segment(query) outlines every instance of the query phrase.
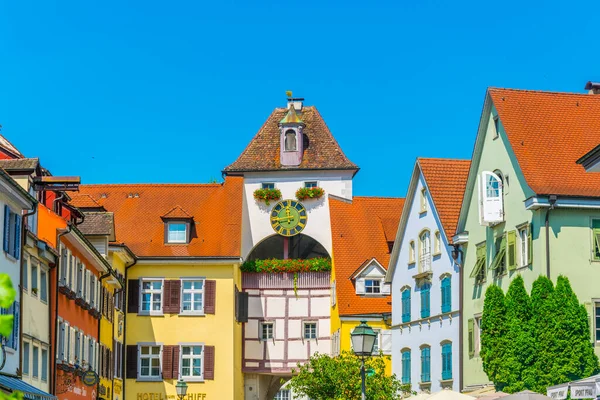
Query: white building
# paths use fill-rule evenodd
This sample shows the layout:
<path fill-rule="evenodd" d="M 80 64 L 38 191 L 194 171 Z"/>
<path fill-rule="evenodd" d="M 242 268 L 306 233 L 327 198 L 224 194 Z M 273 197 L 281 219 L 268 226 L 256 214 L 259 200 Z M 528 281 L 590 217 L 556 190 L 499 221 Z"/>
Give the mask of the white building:
<path fill-rule="evenodd" d="M 392 371 L 404 383 L 410 383 L 414 391 L 435 392 L 447 387 L 457 391 L 461 388 L 460 379 L 460 255 L 452 245 L 452 237 L 455 232 L 470 163 L 462 160 L 428 159 L 420 158 L 415 164 L 392 253 L 386 281 L 392 283 Z"/>

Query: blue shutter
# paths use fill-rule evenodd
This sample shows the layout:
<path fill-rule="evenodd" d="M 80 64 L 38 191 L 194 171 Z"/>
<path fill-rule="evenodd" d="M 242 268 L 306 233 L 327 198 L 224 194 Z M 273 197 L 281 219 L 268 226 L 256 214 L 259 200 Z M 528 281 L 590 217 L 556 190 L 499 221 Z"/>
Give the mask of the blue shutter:
<path fill-rule="evenodd" d="M 430 316 L 430 285 L 426 285 L 422 287 L 421 292 L 421 318 L 426 318 Z"/>
<path fill-rule="evenodd" d="M 15 229 L 14 248 L 14 252 L 13 256 L 18 260 L 20 257 L 20 250 L 21 240 L 20 236 L 21 226 L 21 216 L 18 214 L 14 214 L 15 216 Z"/>
<path fill-rule="evenodd" d="M 442 313 L 446 313 L 451 311 L 451 281 L 450 277 L 446 277 L 442 280 L 441 284 L 442 296 Z"/>
<path fill-rule="evenodd" d="M 14 318 L 13 323 L 12 344 L 12 348 L 16 350 L 18 350 L 19 338 L 20 338 L 19 331 L 20 325 L 19 327 L 20 315 L 20 303 L 15 301 L 12 306 L 13 308 L 13 312 Z"/>
<path fill-rule="evenodd" d="M 452 379 L 452 343 L 447 343 L 442 346 L 442 380 L 447 380 Z"/>
<path fill-rule="evenodd" d="M 421 382 L 430 382 L 430 348 L 428 347 L 424 347 L 421 351 Z"/>
<path fill-rule="evenodd" d="M 410 384 L 411 382 L 411 354 L 409 350 L 402 352 L 402 383 L 405 384 Z"/>
<path fill-rule="evenodd" d="M 402 323 L 409 322 L 411 318 L 411 293 L 410 289 L 407 289 L 402 292 Z"/>
<path fill-rule="evenodd" d="M 5 205 L 4 210 L 4 233 L 3 248 L 4 252 L 9 253 L 10 227 L 10 210 L 8 206 L 9 205 Z"/>

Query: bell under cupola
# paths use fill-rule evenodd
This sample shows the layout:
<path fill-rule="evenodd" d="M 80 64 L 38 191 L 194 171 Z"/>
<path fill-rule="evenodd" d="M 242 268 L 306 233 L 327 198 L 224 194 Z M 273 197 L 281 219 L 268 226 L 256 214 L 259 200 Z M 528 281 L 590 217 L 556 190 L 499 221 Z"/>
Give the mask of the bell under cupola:
<path fill-rule="evenodd" d="M 282 166 L 297 166 L 302 163 L 303 153 L 303 130 L 305 125 L 301 118 L 302 108 L 302 102 L 304 99 L 291 97 L 291 93 L 289 93 L 288 102 L 288 110 L 283 119 L 279 122 L 280 132 L 280 162 Z"/>

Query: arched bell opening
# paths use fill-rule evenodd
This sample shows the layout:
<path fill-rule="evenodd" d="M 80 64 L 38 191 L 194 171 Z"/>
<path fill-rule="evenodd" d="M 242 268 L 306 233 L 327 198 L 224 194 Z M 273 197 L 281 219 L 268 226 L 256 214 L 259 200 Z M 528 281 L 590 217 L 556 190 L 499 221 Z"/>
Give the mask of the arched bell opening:
<path fill-rule="evenodd" d="M 247 260 L 250 261 L 260 259 L 307 259 L 324 257 L 325 258 L 331 258 L 326 249 L 315 239 L 305 234 L 300 234 L 290 237 L 286 237 L 275 234 L 266 238 L 257 244 L 248 255 Z"/>

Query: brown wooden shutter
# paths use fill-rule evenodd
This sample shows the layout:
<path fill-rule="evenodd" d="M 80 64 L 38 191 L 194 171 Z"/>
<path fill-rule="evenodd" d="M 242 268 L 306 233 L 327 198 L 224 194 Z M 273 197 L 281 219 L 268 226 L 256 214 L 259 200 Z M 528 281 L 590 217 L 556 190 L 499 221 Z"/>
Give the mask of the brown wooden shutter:
<path fill-rule="evenodd" d="M 214 346 L 204 346 L 204 379 L 209 380 L 214 380 L 214 374 L 215 354 L 215 350 Z"/>
<path fill-rule="evenodd" d="M 108 296 L 108 292 L 106 288 L 104 287 L 102 287 L 103 298 L 102 307 L 102 313 L 108 320 Z"/>
<path fill-rule="evenodd" d="M 204 288 L 205 288 L 204 298 L 205 302 L 204 309 L 205 314 L 215 314 L 216 304 L 216 280 L 206 280 Z"/>
<path fill-rule="evenodd" d="M 162 373 L 163 379 L 173 379 L 173 346 L 163 346 L 162 355 L 163 359 L 162 366 Z"/>
<path fill-rule="evenodd" d="M 126 377 L 130 379 L 137 379 L 138 354 L 138 349 L 137 345 L 127 345 L 126 364 Z"/>
<path fill-rule="evenodd" d="M 179 364 L 180 346 L 172 346 L 173 348 L 173 356 L 172 361 L 173 359 L 172 369 L 172 373 L 173 379 L 178 379 L 179 375 Z"/>
<path fill-rule="evenodd" d="M 181 280 L 171 280 L 169 290 L 165 290 L 165 295 L 169 297 L 169 301 L 170 309 L 167 311 L 165 310 L 166 313 L 176 314 L 180 314 L 180 302 Z"/>
<path fill-rule="evenodd" d="M 171 298 L 170 296 L 171 280 L 164 280 L 163 285 L 163 290 L 162 294 L 163 298 L 163 313 L 171 313 L 171 304 L 170 300 Z"/>
<path fill-rule="evenodd" d="M 237 292 L 236 301 L 236 318 L 237 322 L 248 322 L 248 292 Z"/>
<path fill-rule="evenodd" d="M 139 297 L 140 285 L 139 280 L 135 279 L 136 280 L 132 279 L 128 281 L 128 313 L 139 313 Z"/>

